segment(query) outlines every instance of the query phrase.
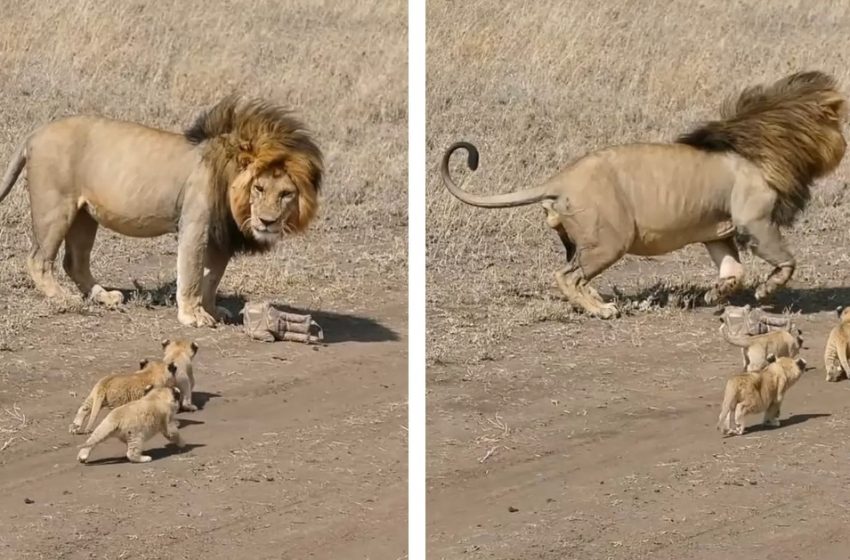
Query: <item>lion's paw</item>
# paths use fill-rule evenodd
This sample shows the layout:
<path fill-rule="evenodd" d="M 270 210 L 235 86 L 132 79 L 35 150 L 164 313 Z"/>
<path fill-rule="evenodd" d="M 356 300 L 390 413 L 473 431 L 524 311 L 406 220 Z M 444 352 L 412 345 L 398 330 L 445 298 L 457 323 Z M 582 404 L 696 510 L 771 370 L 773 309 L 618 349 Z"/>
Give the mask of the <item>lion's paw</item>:
<path fill-rule="evenodd" d="M 765 424 L 770 427 L 778 427 L 780 426 L 780 422 L 778 418 L 773 418 L 765 420 Z"/>
<path fill-rule="evenodd" d="M 110 307 L 115 307 L 124 303 L 124 297 L 121 291 L 115 290 L 108 291 L 99 285 L 95 285 L 92 289 L 90 295 L 90 299 L 96 303 Z"/>
<path fill-rule="evenodd" d="M 188 311 L 178 310 L 178 321 L 185 326 L 202 327 L 214 327 L 217 322 L 215 318 L 202 308 L 199 307 Z"/>
<path fill-rule="evenodd" d="M 74 423 L 71 423 L 69 427 L 69 433 L 75 435 L 83 433 L 81 424 L 80 426 Z"/>
<path fill-rule="evenodd" d="M 620 313 L 619 310 L 614 303 L 606 303 L 600 305 L 599 309 L 593 314 L 600 318 L 606 320 L 614 318 L 619 317 Z"/>

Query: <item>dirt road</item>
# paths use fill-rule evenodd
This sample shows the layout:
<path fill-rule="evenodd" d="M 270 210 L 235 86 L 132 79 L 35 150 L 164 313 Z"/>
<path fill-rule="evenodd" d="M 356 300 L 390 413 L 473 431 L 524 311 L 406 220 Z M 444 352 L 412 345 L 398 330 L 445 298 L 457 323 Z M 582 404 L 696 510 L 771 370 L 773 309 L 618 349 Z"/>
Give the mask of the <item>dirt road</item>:
<path fill-rule="evenodd" d="M 403 291 L 383 292 L 381 306 L 354 306 L 335 313 L 313 312 L 329 337 L 325 346 L 250 341 L 236 326 L 204 331 L 175 328 L 174 308 L 106 314 L 99 318 L 66 315 L 40 320 L 32 331 L 49 330 L 18 351 L 0 353 L 0 367 L 7 382 L 0 394 L 6 449 L 0 456 L 0 557 L 9 559 L 172 558 L 230 559 L 247 554 L 256 559 L 303 558 L 401 558 L 406 553 L 406 297 Z M 156 356 L 160 348 L 153 336 L 127 336 L 128 325 L 161 322 L 165 336 L 181 334 L 195 337 L 200 346 L 196 371 L 199 411 L 180 413 L 180 425 L 190 448 L 180 453 L 161 437 L 148 443 L 155 461 L 144 465 L 127 464 L 122 445 L 114 439 L 94 449 L 89 466 L 75 462 L 76 446 L 85 439 L 66 432 L 74 411 L 97 378 L 110 370 L 130 367 L 143 355 Z"/>
<path fill-rule="evenodd" d="M 825 382 L 822 361 L 823 344 L 836 315 L 827 311 L 806 315 L 799 323 L 807 338 L 803 355 L 815 367 L 789 393 L 779 429 L 762 430 L 760 417 L 748 417 L 749 431 L 742 437 L 722 438 L 715 428 L 725 375 L 740 365 L 740 352 L 721 341 L 715 316 L 708 310 L 661 315 L 640 314 L 612 324 L 591 320 L 581 322 L 580 334 L 566 325 L 542 323 L 505 343 L 506 352 L 515 347 L 516 355 L 466 368 L 436 366 L 430 375 L 429 558 L 572 559 L 718 559 L 733 557 L 787 559 L 806 558 L 843 559 L 847 557 L 846 525 L 850 519 L 846 439 L 850 418 L 850 384 Z"/>

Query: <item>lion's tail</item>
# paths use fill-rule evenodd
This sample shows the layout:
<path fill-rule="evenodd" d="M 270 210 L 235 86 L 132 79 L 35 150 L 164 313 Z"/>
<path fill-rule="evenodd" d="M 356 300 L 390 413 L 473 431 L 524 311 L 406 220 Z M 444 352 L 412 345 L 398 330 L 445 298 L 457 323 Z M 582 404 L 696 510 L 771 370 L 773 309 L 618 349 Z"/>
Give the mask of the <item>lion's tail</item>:
<path fill-rule="evenodd" d="M 28 142 L 24 141 L 19 146 L 0 183 L 0 202 L 2 202 L 10 192 L 26 164 L 27 158 L 27 148 Z"/>
<path fill-rule="evenodd" d="M 97 383 L 89 397 L 91 400 L 91 409 L 89 419 L 86 428 L 86 432 L 90 432 L 93 426 L 102 406 L 104 398 L 104 392 L 101 388 L 99 383 Z"/>
<path fill-rule="evenodd" d="M 465 192 L 456 185 L 451 176 L 449 169 L 449 161 L 453 153 L 459 149 L 464 149 L 468 152 L 467 165 L 473 172 L 478 166 L 479 154 L 477 148 L 469 142 L 459 141 L 451 145 L 444 153 L 440 169 L 442 181 L 451 194 L 465 203 L 474 206 L 488 208 L 504 208 L 528 205 L 549 198 L 554 198 L 550 193 L 550 186 L 546 184 L 526 190 L 494 195 L 481 195 Z"/>
<path fill-rule="evenodd" d="M 721 410 L 717 425 L 717 430 L 723 431 L 723 426 L 727 421 L 729 415 L 733 414 L 733 411 L 737 403 L 735 402 L 736 398 L 736 392 L 727 386 L 721 406 Z"/>
<path fill-rule="evenodd" d="M 723 324 L 720 328 L 721 333 L 726 341 L 732 345 L 740 347 L 745 348 L 749 346 L 749 341 L 747 336 L 743 335 L 735 336 L 729 333 L 727 325 Z"/>
<path fill-rule="evenodd" d="M 847 376 L 850 377 L 850 365 L 848 365 L 847 346 L 845 342 L 841 340 L 841 344 L 836 345 L 836 353 L 842 368 Z"/>

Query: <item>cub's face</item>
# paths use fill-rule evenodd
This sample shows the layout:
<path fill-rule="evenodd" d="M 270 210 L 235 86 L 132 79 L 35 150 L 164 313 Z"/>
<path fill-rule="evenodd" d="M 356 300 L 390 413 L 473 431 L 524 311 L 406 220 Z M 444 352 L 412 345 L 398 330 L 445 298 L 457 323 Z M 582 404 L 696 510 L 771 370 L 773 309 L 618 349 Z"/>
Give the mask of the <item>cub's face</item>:
<path fill-rule="evenodd" d="M 298 189 L 285 172 L 279 169 L 272 169 L 258 176 L 252 184 L 249 198 L 251 214 L 250 219 L 251 232 L 256 240 L 262 243 L 271 244 L 277 241 L 283 233 L 287 233 L 289 229 L 287 223 L 299 212 Z"/>

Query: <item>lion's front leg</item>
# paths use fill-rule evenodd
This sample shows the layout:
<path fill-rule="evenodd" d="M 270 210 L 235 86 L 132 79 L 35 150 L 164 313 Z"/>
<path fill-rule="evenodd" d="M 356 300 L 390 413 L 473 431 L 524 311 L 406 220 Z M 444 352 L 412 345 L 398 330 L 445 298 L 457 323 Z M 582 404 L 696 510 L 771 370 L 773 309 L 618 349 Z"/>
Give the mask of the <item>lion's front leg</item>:
<path fill-rule="evenodd" d="M 757 300 L 762 301 L 768 298 L 789 281 L 793 274 L 797 263 L 793 255 L 787 248 L 779 230 L 778 226 L 765 219 L 749 223 L 744 226 L 751 239 L 751 248 L 755 254 L 775 267 L 767 279 L 757 287 L 755 294 Z"/>
<path fill-rule="evenodd" d="M 212 245 L 208 245 L 206 250 L 203 286 L 203 307 L 210 314 L 220 320 L 233 318 L 231 314 L 226 308 L 216 306 L 216 302 L 218 287 L 231 257 L 229 253 L 221 251 L 216 248 Z"/>
<path fill-rule="evenodd" d="M 216 319 L 203 308 L 204 259 L 208 243 L 207 222 L 202 216 L 194 215 L 194 219 L 184 216 L 181 220 L 179 235 L 177 263 L 177 292 L 178 320 L 183 325 L 200 327 L 205 326 L 212 326 L 216 325 Z"/>
<path fill-rule="evenodd" d="M 744 271 L 737 248 L 732 238 L 708 242 L 704 244 L 718 270 L 718 278 L 714 287 L 705 294 L 704 298 L 707 305 L 716 305 L 725 301 L 730 294 L 738 290 L 742 286 Z"/>

